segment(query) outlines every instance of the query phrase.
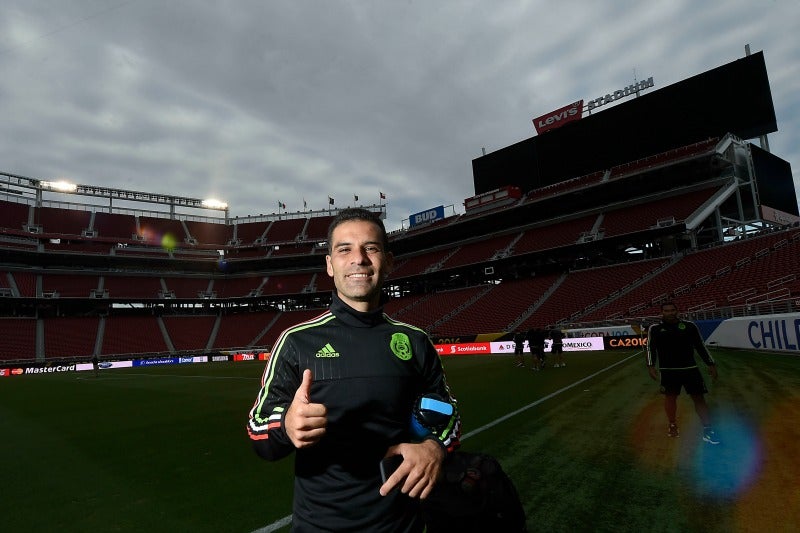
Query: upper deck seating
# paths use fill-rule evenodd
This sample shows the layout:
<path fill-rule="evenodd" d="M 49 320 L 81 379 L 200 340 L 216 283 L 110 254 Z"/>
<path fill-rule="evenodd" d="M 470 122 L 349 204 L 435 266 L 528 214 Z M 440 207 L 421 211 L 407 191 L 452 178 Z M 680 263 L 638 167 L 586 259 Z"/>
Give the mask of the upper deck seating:
<path fill-rule="evenodd" d="M 168 291 L 172 292 L 176 298 L 186 298 L 195 299 L 208 293 L 209 279 L 202 277 L 163 277 Z"/>
<path fill-rule="evenodd" d="M 316 242 L 322 242 L 327 240 L 327 232 L 331 223 L 335 217 L 333 216 L 324 216 L 320 217 L 314 217 L 310 218 L 305 232 L 307 241 Z"/>
<path fill-rule="evenodd" d="M 486 262 L 493 258 L 497 253 L 506 249 L 510 244 L 519 234 L 515 233 L 513 234 L 494 237 L 460 246 L 456 253 L 443 262 L 442 269 L 454 268 L 461 266 Z"/>
<path fill-rule="evenodd" d="M 111 238 L 118 238 L 124 241 L 131 240 L 137 232 L 136 227 L 136 220 L 133 215 L 114 213 L 96 212 L 94 218 L 93 229 L 96 233 L 98 237 Z"/>
<path fill-rule="evenodd" d="M 36 224 L 41 225 L 43 233 L 81 236 L 89 227 L 91 216 L 91 212 L 49 207 L 40 207 L 35 209 L 35 214 L 34 219 Z"/>
<path fill-rule="evenodd" d="M 108 294 L 110 298 L 153 299 L 158 298 L 163 289 L 160 278 L 149 276 L 127 276 L 105 275 L 103 288 Z"/>
<path fill-rule="evenodd" d="M 24 226 L 28 224 L 29 211 L 30 207 L 26 204 L 0 200 L 0 229 L 9 229 L 18 231 L 22 231 Z"/>
<path fill-rule="evenodd" d="M 262 285 L 264 278 L 263 274 L 244 277 L 218 278 L 214 280 L 213 291 L 218 298 L 226 298 L 245 297 L 250 296 L 252 292 L 258 289 Z"/>
<path fill-rule="evenodd" d="M 92 292 L 98 288 L 99 276 L 95 274 L 42 274 L 42 291 L 44 294 L 51 293 L 57 293 L 59 297 L 88 298 L 92 296 Z"/>
<path fill-rule="evenodd" d="M 276 243 L 297 241 L 300 237 L 306 222 L 305 218 L 296 219 L 277 220 L 272 223 L 269 228 L 266 235 L 266 239 L 268 243 Z"/>
<path fill-rule="evenodd" d="M 233 226 L 220 223 L 193 221 L 185 221 L 185 223 L 190 235 L 201 245 L 208 245 L 225 246 L 232 240 L 233 232 Z"/>
<path fill-rule="evenodd" d="M 647 203 L 634 205 L 612 210 L 605 213 L 603 223 L 604 237 L 608 237 L 646 230 L 657 226 L 661 223 L 674 223 L 683 222 L 705 202 L 709 199 L 717 188 L 708 188 L 667 198 L 658 199 Z"/>
<path fill-rule="evenodd" d="M 597 215 L 589 215 L 578 218 L 559 222 L 553 221 L 549 225 L 540 226 L 526 230 L 522 236 L 513 247 L 512 255 L 518 255 L 538 251 L 542 251 L 576 243 L 581 235 L 590 231 L 597 219 Z"/>
<path fill-rule="evenodd" d="M 455 251 L 455 247 L 428 252 L 415 256 L 406 258 L 401 262 L 396 263 L 395 268 L 389 275 L 389 279 L 399 279 L 406 277 L 424 273 L 428 268 L 432 268 L 443 260 L 447 255 L 451 254 Z"/>
<path fill-rule="evenodd" d="M 176 220 L 143 216 L 139 216 L 139 234 L 147 243 L 163 244 L 166 236 L 171 236 L 177 245 L 186 241 L 186 234 L 180 220 Z"/>
<path fill-rule="evenodd" d="M 270 221 L 258 221 L 256 222 L 237 222 L 235 225 L 235 236 L 238 243 L 245 246 L 247 245 L 251 245 L 263 236 L 271 223 Z"/>

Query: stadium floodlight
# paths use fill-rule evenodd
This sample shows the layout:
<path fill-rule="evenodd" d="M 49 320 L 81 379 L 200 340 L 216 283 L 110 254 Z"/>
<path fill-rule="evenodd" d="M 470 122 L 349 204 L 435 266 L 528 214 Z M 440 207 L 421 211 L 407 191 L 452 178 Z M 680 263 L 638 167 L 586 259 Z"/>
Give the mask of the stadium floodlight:
<path fill-rule="evenodd" d="M 211 209 L 218 209 L 223 210 L 228 208 L 228 204 L 219 200 L 213 199 L 206 199 L 201 202 L 201 206 Z"/>
<path fill-rule="evenodd" d="M 77 189 L 77 185 L 63 180 L 58 181 L 44 181 L 40 182 L 41 186 L 45 188 L 61 192 L 75 192 Z"/>

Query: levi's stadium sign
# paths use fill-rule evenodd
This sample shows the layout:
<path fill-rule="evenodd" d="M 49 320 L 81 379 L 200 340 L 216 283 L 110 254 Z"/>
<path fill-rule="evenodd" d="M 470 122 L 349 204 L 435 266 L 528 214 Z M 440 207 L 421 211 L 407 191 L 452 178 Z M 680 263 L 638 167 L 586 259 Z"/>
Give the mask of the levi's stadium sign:
<path fill-rule="evenodd" d="M 622 89 L 619 89 L 613 92 L 589 101 L 587 104 L 587 111 L 591 111 L 596 108 L 629 96 L 636 95 L 641 91 L 648 88 L 652 88 L 654 85 L 653 77 L 651 77 L 646 80 L 643 80 Z"/>
<path fill-rule="evenodd" d="M 580 100 L 534 119 L 533 120 L 537 133 L 541 134 L 549 130 L 553 129 L 570 122 L 580 119 L 582 116 L 583 100 Z"/>
<path fill-rule="evenodd" d="M 619 89 L 600 97 L 588 101 L 585 107 L 583 104 L 585 100 L 580 100 L 568 105 L 533 119 L 534 125 L 538 134 L 560 127 L 567 123 L 581 119 L 584 110 L 590 112 L 599 107 L 630 96 L 637 95 L 643 90 L 654 87 L 653 76 L 645 80 L 639 81 L 626 87 Z"/>

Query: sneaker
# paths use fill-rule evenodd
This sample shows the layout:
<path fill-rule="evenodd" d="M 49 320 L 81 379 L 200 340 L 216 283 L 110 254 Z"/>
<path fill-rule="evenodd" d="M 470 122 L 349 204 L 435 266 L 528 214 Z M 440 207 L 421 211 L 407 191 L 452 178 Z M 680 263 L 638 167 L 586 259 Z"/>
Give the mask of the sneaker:
<path fill-rule="evenodd" d="M 524 367 L 524 363 L 518 362 L 514 365 L 517 367 Z"/>
<path fill-rule="evenodd" d="M 708 427 L 704 428 L 702 440 L 707 443 L 714 445 L 720 444 L 720 441 L 716 435 L 713 429 Z"/>
<path fill-rule="evenodd" d="M 677 424 L 673 423 L 669 423 L 668 434 L 669 437 L 677 437 L 679 436 L 679 432 Z"/>

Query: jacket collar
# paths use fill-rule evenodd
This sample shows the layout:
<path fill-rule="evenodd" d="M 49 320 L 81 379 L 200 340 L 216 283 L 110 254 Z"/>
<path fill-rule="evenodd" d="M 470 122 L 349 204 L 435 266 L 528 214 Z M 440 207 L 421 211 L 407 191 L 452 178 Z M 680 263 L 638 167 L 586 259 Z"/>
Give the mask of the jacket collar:
<path fill-rule="evenodd" d="M 372 327 L 384 322 L 383 310 L 383 306 L 388 299 L 386 295 L 382 293 L 379 307 L 371 311 L 363 312 L 356 310 L 341 300 L 336 290 L 332 291 L 332 301 L 330 310 L 334 316 L 346 324 L 355 327 Z"/>

